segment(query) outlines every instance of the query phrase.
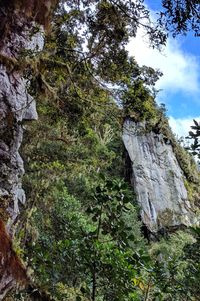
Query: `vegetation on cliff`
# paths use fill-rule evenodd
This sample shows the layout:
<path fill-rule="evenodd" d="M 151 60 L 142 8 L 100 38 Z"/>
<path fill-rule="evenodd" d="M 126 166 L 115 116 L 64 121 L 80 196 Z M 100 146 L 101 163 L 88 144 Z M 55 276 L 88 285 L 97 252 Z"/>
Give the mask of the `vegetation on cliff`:
<path fill-rule="evenodd" d="M 149 242 L 145 236 L 139 217 L 139 212 L 132 189 L 125 180 L 124 149 L 121 138 L 121 133 L 124 117 L 129 116 L 137 121 L 146 120 L 151 130 L 161 130 L 172 143 L 188 181 L 188 188 L 193 184 L 191 199 L 196 186 L 194 163 L 176 142 L 168 127 L 167 120 L 162 107 L 156 106 L 154 84 L 161 74 L 147 67 L 139 67 L 134 58 L 129 57 L 125 47 L 129 37 L 136 35 L 136 29 L 143 17 L 148 18 L 148 12 L 139 2 L 136 7 L 129 5 L 129 1 L 121 1 L 119 6 L 116 1 L 79 1 L 75 4 L 65 0 L 67 7 L 62 4 L 54 14 L 52 29 L 47 35 L 45 49 L 38 55 L 28 51 L 21 54 L 21 58 L 25 61 L 27 68 L 26 77 L 29 83 L 29 91 L 38 101 L 39 121 L 25 124 L 26 132 L 21 152 L 25 162 L 26 175 L 23 179 L 27 197 L 27 204 L 21 215 L 15 245 L 16 252 L 21 255 L 30 271 L 31 277 L 43 290 L 47 290 L 55 300 L 87 301 L 176 300 L 199 300 L 199 288 L 200 272 L 198 251 L 200 234 L 198 229 L 184 229 L 175 233 L 164 233 L 159 242 Z M 162 31 L 148 27 L 152 42 L 159 44 L 166 41 Z M 26 291 L 9 296 L 15 300 L 29 300 L 29 294 Z M 136 18 L 135 12 L 140 8 L 141 15 Z"/>

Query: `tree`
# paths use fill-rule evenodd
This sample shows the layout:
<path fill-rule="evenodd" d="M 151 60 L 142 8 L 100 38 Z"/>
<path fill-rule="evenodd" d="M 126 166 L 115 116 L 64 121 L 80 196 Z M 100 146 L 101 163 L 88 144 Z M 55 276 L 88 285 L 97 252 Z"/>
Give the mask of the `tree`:
<path fill-rule="evenodd" d="M 199 36 L 200 32 L 200 13 L 199 15 L 200 8 L 200 4 L 198 0 L 162 0 L 162 5 L 164 9 L 160 14 L 160 20 L 159 18 L 160 23 L 164 24 L 167 30 L 167 31 L 172 32 L 175 37 L 178 34 L 185 34 L 188 32 L 192 30 L 194 32 L 195 36 Z"/>
<path fill-rule="evenodd" d="M 194 131 L 189 131 L 189 136 L 185 138 L 193 141 L 193 143 L 187 148 L 191 153 L 193 156 L 199 159 L 200 159 L 200 144 L 199 140 L 200 134 L 200 123 L 199 123 L 195 120 L 193 120 L 194 124 L 191 128 Z"/>

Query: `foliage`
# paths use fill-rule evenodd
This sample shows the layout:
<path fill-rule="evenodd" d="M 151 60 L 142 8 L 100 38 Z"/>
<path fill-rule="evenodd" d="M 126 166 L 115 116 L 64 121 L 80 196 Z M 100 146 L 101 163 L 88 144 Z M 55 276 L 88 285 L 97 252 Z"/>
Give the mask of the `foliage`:
<path fill-rule="evenodd" d="M 193 296 L 194 300 L 198 300 L 199 298 L 200 292 L 199 288 L 200 274 L 199 252 L 200 244 L 200 228 L 196 227 L 198 228 L 192 228 L 191 230 L 193 234 L 196 241 L 192 244 L 184 246 L 184 254 L 183 259 L 187 261 L 188 263 L 187 267 L 184 272 L 184 281 L 183 285 L 184 289 L 184 292 L 191 296 Z"/>
<path fill-rule="evenodd" d="M 140 279 L 140 267 L 145 257 L 145 245 L 140 236 L 139 223 L 135 223 L 134 230 L 132 226 L 132 220 L 137 221 L 137 214 L 133 204 L 133 195 L 130 190 L 120 177 L 123 175 L 122 155 L 123 150 L 120 137 L 120 119 L 121 111 L 105 92 L 99 88 L 98 100 L 94 97 L 92 102 L 81 111 L 71 108 L 68 115 L 64 107 L 57 108 L 57 99 L 49 101 L 45 99 L 39 105 L 40 120 L 36 123 L 28 126 L 23 151 L 26 158 L 26 168 L 27 172 L 24 182 L 29 200 L 29 214 L 26 229 L 19 234 L 21 241 L 26 244 L 26 260 L 34 271 L 35 280 L 48 289 L 52 295 L 62 300 L 70 298 L 72 300 L 94 298 L 91 300 L 100 300 L 103 296 L 105 300 L 118 300 L 128 300 L 130 294 L 140 295 L 139 284 L 142 280 L 134 284 L 133 278 Z M 104 109 L 98 105 L 102 98 L 105 105 Z M 82 101 L 77 97 L 75 104 Z M 102 224 L 98 223 L 101 215 Z M 141 263 L 137 262 L 141 256 Z M 105 179 L 100 175 L 104 174 Z M 99 234 L 97 239 L 97 230 Z"/>
<path fill-rule="evenodd" d="M 199 18 L 199 14 L 200 6 L 199 1 L 195 0 L 174 0 L 176 1 L 170 0 L 162 0 L 162 4 L 163 8 L 160 14 L 160 22 L 165 24 L 167 30 L 173 32 L 174 36 L 178 34 L 184 34 L 190 31 L 191 29 L 195 34 L 197 36 L 198 36 L 200 32 Z"/>
<path fill-rule="evenodd" d="M 140 240 L 140 236 L 139 223 L 135 225 L 134 230 L 131 226 L 132 220 L 136 220 L 137 214 L 132 204 L 132 194 L 129 190 L 128 186 L 123 181 L 116 179 L 110 180 L 100 180 L 100 184 L 94 189 L 89 206 L 84 206 L 79 200 L 68 193 L 64 183 L 54 183 L 51 191 L 46 192 L 45 200 L 51 194 L 51 202 L 49 199 L 47 208 L 44 203 L 40 205 L 46 208 L 35 208 L 31 218 L 34 222 L 32 227 L 27 229 L 26 238 L 26 248 L 31 265 L 34 270 L 38 281 L 45 287 L 47 286 L 53 295 L 58 297 L 63 300 L 67 299 L 72 292 L 69 287 L 74 288 L 74 295 L 71 300 L 76 300 L 78 295 L 83 301 L 86 298 L 94 300 L 127 300 L 130 293 L 137 290 L 132 280 L 134 278 L 139 278 L 140 270 L 145 259 L 144 248 L 144 244 Z M 59 290 L 64 286 L 63 293 Z M 125 221 L 129 220 L 130 224 Z"/>
<path fill-rule="evenodd" d="M 189 229 L 191 230 L 180 231 L 170 236 L 165 241 L 164 239 L 159 243 L 153 244 L 151 250 L 151 254 L 155 259 L 156 263 L 154 269 L 153 277 L 155 285 L 152 292 L 152 295 L 157 296 L 158 300 L 185 300 L 183 301 L 192 300 L 199 300 L 199 286 L 198 284 L 200 279 L 199 268 L 199 254 L 197 250 L 199 250 L 199 228 Z"/>
<path fill-rule="evenodd" d="M 167 239 L 163 239 L 158 243 L 153 244 L 151 248 L 151 256 L 155 259 L 154 274 L 154 282 L 156 285 L 152 294 L 155 294 L 159 299 L 157 300 L 191 300 L 187 299 L 188 294 L 186 293 L 184 287 L 185 271 L 188 270 L 188 263 L 185 257 L 184 248 L 188 245 L 192 244 L 196 241 L 191 234 L 183 231 L 180 231 L 167 237 Z"/>
<path fill-rule="evenodd" d="M 187 148 L 191 153 L 193 156 L 199 159 L 200 159 L 200 144 L 199 140 L 200 134 L 200 123 L 199 123 L 195 120 L 193 120 L 194 124 L 195 125 L 191 126 L 191 129 L 195 131 L 189 131 L 189 136 L 185 138 L 188 139 L 193 140 L 193 143 L 191 143 L 190 147 Z"/>

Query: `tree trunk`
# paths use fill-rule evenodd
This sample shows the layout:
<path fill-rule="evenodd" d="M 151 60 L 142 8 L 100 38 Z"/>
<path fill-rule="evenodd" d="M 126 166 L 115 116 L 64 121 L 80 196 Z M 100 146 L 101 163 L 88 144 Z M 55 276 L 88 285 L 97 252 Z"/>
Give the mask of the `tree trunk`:
<path fill-rule="evenodd" d="M 22 124 L 23 120 L 30 120 L 37 119 L 37 115 L 35 101 L 27 92 L 27 83 L 23 76 L 25 70 L 23 70 L 23 61 L 20 61 L 22 51 L 27 50 L 37 51 L 42 50 L 44 42 L 43 34 L 45 26 L 48 24 L 53 5 L 55 5 L 56 0 L 2 0 L 0 10 L 0 114 L 0 300 L 3 300 L 5 294 L 18 284 L 23 283 L 27 280 L 26 273 L 19 259 L 13 250 L 11 237 L 14 237 L 14 229 L 20 209 L 20 204 L 25 204 L 25 194 L 21 183 L 21 179 L 24 173 L 23 161 L 19 153 L 19 149 L 23 138 L 23 128 Z"/>

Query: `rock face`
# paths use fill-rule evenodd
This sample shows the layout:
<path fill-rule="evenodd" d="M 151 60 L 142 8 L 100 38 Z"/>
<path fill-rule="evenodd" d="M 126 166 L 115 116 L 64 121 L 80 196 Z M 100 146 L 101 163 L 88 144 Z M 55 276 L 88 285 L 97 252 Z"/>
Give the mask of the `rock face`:
<path fill-rule="evenodd" d="M 124 122 L 123 137 L 123 141 L 131 162 L 132 168 L 131 182 L 134 188 L 137 200 L 141 209 L 141 217 L 143 222 L 149 230 L 153 233 L 165 228 L 183 225 L 190 225 L 192 222 L 192 210 L 187 195 L 187 191 L 184 185 L 184 178 L 183 173 L 179 165 L 170 142 L 165 139 L 162 134 L 157 134 L 153 132 L 146 132 L 145 123 L 136 123 L 128 119 Z"/>
<path fill-rule="evenodd" d="M 23 76 L 23 70 L 20 69 L 20 52 L 26 50 L 38 51 L 42 49 L 43 43 L 42 26 L 38 25 L 39 31 L 35 34 L 32 33 L 35 26 L 35 22 L 29 22 L 24 14 L 13 11 L 12 18 L 7 15 L 6 6 L 5 9 L 1 9 L 0 14 L 1 25 L 8 29 L 6 33 L 4 29 L 5 36 L 1 38 L 0 47 L 0 220 L 2 227 L 0 227 L 0 300 L 2 300 L 8 291 L 15 285 L 17 281 L 23 282 L 23 279 L 19 279 L 18 275 L 25 275 L 24 269 L 12 248 L 12 244 L 10 236 L 14 235 L 13 226 L 19 213 L 20 202 L 23 205 L 25 201 L 25 194 L 22 188 L 21 179 L 24 173 L 23 162 L 19 154 L 19 150 L 22 140 L 23 132 L 23 128 L 22 124 L 23 120 L 27 120 L 37 119 L 37 113 L 34 99 L 29 94 L 27 90 L 27 83 Z M 11 24 L 8 23 L 11 19 Z"/>
<path fill-rule="evenodd" d="M 12 71 L 7 65 L 12 59 L 17 60 L 21 50 L 34 50 L 42 49 L 43 45 L 43 39 L 41 34 L 31 35 L 30 31 L 35 26 L 25 25 L 20 18 L 17 24 L 21 29 L 18 33 L 13 32 L 7 37 L 6 41 L 0 51 L 0 55 L 2 55 L 7 63 L 5 64 L 0 64 L 0 84 L 1 88 L 0 93 L 0 185 L 1 211 L 2 218 L 3 218 L 7 221 L 8 229 L 13 224 L 19 212 L 19 202 L 24 203 L 25 201 L 25 195 L 21 185 L 21 178 L 24 172 L 22 160 L 19 153 L 19 149 L 22 141 L 23 130 L 22 123 L 23 120 L 30 120 L 37 119 L 37 115 L 35 101 L 27 92 L 27 84 L 21 72 L 15 70 L 15 67 Z"/>
<path fill-rule="evenodd" d="M 31 56 L 37 55 L 38 51 L 42 50 L 44 43 L 44 29 L 47 29 L 50 24 L 52 13 L 56 6 L 58 0 L 35 0 L 27 1 L 11 0 L 7 1 L 3 0 L 0 6 L 0 33 L 1 37 L 0 42 L 0 300 L 3 300 L 8 291 L 14 287 L 28 282 L 26 271 L 14 250 L 12 244 L 12 238 L 14 235 L 17 218 L 20 208 L 20 204 L 24 204 L 25 200 L 25 194 L 22 188 L 21 179 L 24 172 L 23 161 L 19 153 L 19 149 L 22 141 L 23 133 L 23 121 L 37 119 L 37 114 L 35 105 L 35 101 L 27 91 L 27 80 L 24 79 L 25 72 L 31 70 L 26 70 L 23 53 L 28 56 L 31 52 Z"/>

